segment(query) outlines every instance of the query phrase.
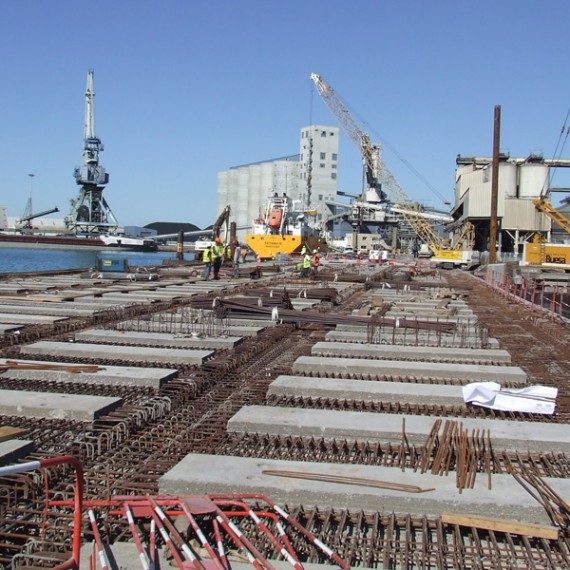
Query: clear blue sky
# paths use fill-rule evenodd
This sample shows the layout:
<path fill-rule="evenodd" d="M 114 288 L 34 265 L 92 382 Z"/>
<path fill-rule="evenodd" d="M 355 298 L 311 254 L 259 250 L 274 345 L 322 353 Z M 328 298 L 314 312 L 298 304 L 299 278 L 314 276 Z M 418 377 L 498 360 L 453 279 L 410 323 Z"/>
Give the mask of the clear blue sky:
<path fill-rule="evenodd" d="M 309 74 L 317 72 L 336 90 L 374 141 L 385 144 L 384 160 L 410 197 L 440 207 L 442 198 L 453 199 L 455 155 L 492 155 L 494 105 L 502 105 L 501 150 L 522 157 L 537 151 L 552 159 L 570 104 L 570 2 L 566 0 L 479 0 L 287 0 L 100 0 L 94 3 L 75 0 L 4 0 L 0 5 L 0 33 L 2 84 L 0 100 L 0 204 L 7 206 L 10 215 L 22 215 L 31 190 L 29 173 L 33 173 L 33 203 L 35 212 L 57 205 L 65 215 L 77 191 L 72 169 L 82 163 L 85 79 L 90 68 L 95 70 L 95 130 L 105 147 L 100 160 L 111 175 L 104 195 L 122 225 L 143 225 L 155 221 L 191 222 L 203 228 L 215 221 L 217 173 L 232 166 L 298 153 L 300 128 L 311 123 L 338 125 L 313 87 Z M 360 192 L 361 162 L 358 151 L 345 135 L 340 136 L 339 190 Z M 570 186 L 569 169 L 555 173 L 554 185 Z M 570 159 L 570 142 L 561 156 Z M 406 162 L 422 176 L 413 175 Z"/>

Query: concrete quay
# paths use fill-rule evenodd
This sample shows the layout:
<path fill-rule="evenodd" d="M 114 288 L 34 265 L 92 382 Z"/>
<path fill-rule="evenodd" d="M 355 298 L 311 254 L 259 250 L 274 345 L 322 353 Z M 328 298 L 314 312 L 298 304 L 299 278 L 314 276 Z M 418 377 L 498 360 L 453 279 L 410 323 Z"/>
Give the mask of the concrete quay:
<path fill-rule="evenodd" d="M 122 405 L 122 399 L 110 397 L 85 395 L 9 390 L 0 390 L 0 415 L 52 419 L 74 420 L 84 422 L 91 422 L 99 417 L 107 414 Z"/>
<path fill-rule="evenodd" d="M 270 385 L 267 392 L 268 396 L 276 396 L 331 399 L 344 401 L 381 402 L 434 405 L 445 406 L 464 406 L 464 401 L 461 386 L 456 386 L 397 382 L 320 378 L 314 378 L 298 376 L 280 375 Z"/>
<path fill-rule="evenodd" d="M 80 364 L 72 364 L 61 362 L 48 362 L 36 360 L 6 359 L 1 358 L 0 365 L 4 365 L 8 362 L 13 362 L 22 366 L 22 368 L 9 368 L 1 374 L 0 378 L 11 378 L 27 380 L 44 380 L 48 382 L 61 382 L 132 387 L 151 388 L 158 389 L 161 385 L 178 376 L 178 369 L 123 366 L 99 366 L 95 372 L 75 371 L 70 371 L 75 367 L 79 369 Z M 26 368 L 26 365 L 41 367 L 38 369 Z"/>
<path fill-rule="evenodd" d="M 420 361 L 433 360 L 454 362 L 461 361 L 471 361 L 475 362 L 486 361 L 493 363 L 511 363 L 510 354 L 505 350 L 478 349 L 470 348 L 430 347 L 380 344 L 361 344 L 321 341 L 312 346 L 311 353 L 314 356 L 357 357 L 364 357 L 380 359 L 408 360 L 412 359 Z"/>
<path fill-rule="evenodd" d="M 440 419 L 444 422 L 450 418 L 432 416 L 304 409 L 266 406 L 246 406 L 236 413 L 228 422 L 228 431 L 238 433 L 252 433 L 323 438 L 329 440 L 336 439 L 401 444 L 403 420 L 405 417 L 405 432 L 408 444 L 423 445 L 436 420 Z M 456 420 L 467 430 L 490 430 L 490 437 L 493 448 L 503 450 L 514 450 L 534 452 L 570 452 L 570 425 L 563 424 L 487 419 L 460 418 Z"/>
<path fill-rule="evenodd" d="M 527 384 L 527 375 L 520 367 L 472 364 L 400 361 L 394 360 L 368 360 L 360 358 L 325 357 L 315 356 L 300 356 L 292 366 L 292 373 L 297 374 L 317 374 L 323 376 L 341 376 L 348 377 L 357 375 L 371 378 L 382 379 L 386 377 L 401 378 L 410 377 L 428 379 L 453 380 L 468 383 L 472 382 L 493 381 L 503 385 L 511 383 L 518 384 Z"/>
<path fill-rule="evenodd" d="M 214 351 L 183 349 L 153 348 L 133 346 L 118 346 L 98 344 L 64 342 L 40 341 L 21 347 L 20 354 L 25 355 L 48 355 L 53 356 L 108 360 L 121 360 L 151 364 L 154 362 L 191 365 L 200 365 L 214 354 Z"/>
<path fill-rule="evenodd" d="M 277 504 L 314 505 L 321 509 L 344 509 L 385 514 L 397 513 L 439 516 L 445 512 L 503 518 L 507 512 L 509 518 L 532 524 L 551 524 L 544 508 L 521 486 L 509 475 L 492 475 L 492 489 L 488 489 L 487 477 L 480 475 L 476 477 L 473 489 L 465 489 L 460 494 L 456 486 L 456 475 L 452 472 L 446 477 L 388 467 L 304 462 L 196 454 L 190 454 L 159 479 L 159 493 L 179 495 L 194 494 L 241 494 L 252 493 L 265 495 Z M 570 493 L 570 481 L 561 479 L 545 479 L 563 497 Z M 326 476 L 348 478 L 351 484 L 318 480 Z M 405 490 L 408 485 L 426 492 L 409 492 Z M 301 474 L 313 475 L 317 480 L 300 479 Z M 385 484 L 397 485 L 396 489 L 378 488 Z M 272 475 L 267 471 L 281 473 L 289 477 Z"/>

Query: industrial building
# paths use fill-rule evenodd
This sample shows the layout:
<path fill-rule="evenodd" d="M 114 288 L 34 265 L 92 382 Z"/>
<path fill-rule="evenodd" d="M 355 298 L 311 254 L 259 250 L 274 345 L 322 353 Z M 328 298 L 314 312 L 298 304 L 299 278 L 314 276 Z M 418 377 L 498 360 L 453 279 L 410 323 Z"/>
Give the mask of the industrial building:
<path fill-rule="evenodd" d="M 551 231 L 554 225 L 548 215 L 537 208 L 535 201 L 544 197 L 548 198 L 550 193 L 558 189 L 550 188 L 550 176 L 552 168 L 561 167 L 566 168 L 570 166 L 570 160 L 548 160 L 539 155 L 531 155 L 526 158 L 515 158 L 501 154 L 499 164 L 497 214 L 499 232 L 497 238 L 498 250 L 504 254 L 511 254 L 515 257 L 522 253 L 523 245 L 538 236 L 551 240 Z M 459 154 L 456 160 L 457 166 L 456 170 L 455 203 L 452 213 L 455 222 L 448 228 L 457 234 L 466 222 L 470 222 L 475 227 L 475 240 L 474 249 L 481 251 L 489 251 L 491 203 L 492 157 L 463 157 Z"/>
<path fill-rule="evenodd" d="M 232 212 L 232 219 L 240 229 L 251 225 L 254 219 L 261 218 L 269 197 L 274 194 L 285 194 L 293 200 L 294 208 L 301 212 L 315 211 L 315 224 L 322 223 L 330 214 L 328 203 L 335 202 L 337 193 L 338 152 L 339 144 L 339 129 L 335 127 L 316 125 L 301 128 L 299 154 L 236 166 L 218 173 L 217 211 L 221 212 L 228 204 Z M 246 229 L 238 230 L 238 237 L 243 238 Z"/>

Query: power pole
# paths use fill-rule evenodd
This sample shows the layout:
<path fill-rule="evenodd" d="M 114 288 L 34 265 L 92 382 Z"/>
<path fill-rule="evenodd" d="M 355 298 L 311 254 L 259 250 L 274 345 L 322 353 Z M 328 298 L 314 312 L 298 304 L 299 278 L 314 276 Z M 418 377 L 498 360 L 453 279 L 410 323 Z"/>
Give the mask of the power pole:
<path fill-rule="evenodd" d="M 500 129 L 501 115 L 501 109 L 500 105 L 496 105 L 494 111 L 494 126 L 493 149 L 492 169 L 491 192 L 490 232 L 490 238 L 489 242 L 490 252 L 490 263 L 493 264 L 497 262 L 497 256 L 496 252 L 498 228 L 497 214 L 498 194 L 499 168 Z"/>

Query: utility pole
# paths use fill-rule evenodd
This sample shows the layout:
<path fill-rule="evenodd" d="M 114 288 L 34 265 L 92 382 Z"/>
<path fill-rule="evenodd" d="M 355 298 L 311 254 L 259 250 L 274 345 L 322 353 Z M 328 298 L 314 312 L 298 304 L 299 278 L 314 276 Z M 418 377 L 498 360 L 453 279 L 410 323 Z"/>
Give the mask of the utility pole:
<path fill-rule="evenodd" d="M 501 105 L 496 105 L 494 111 L 494 126 L 493 149 L 492 169 L 491 192 L 490 232 L 490 238 L 489 242 L 490 252 L 490 263 L 494 265 L 497 261 L 497 256 L 496 251 L 498 227 L 497 214 L 498 192 L 499 170 L 500 127 L 501 117 Z"/>

